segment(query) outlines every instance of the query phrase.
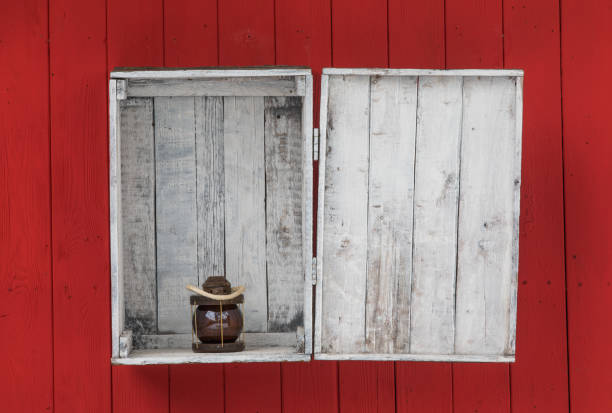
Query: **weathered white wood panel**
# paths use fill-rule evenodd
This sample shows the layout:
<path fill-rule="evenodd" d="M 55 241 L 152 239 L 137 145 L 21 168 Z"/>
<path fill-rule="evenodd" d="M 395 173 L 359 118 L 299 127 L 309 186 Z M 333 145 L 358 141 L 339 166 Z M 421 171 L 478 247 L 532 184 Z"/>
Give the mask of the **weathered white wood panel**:
<path fill-rule="evenodd" d="M 507 77 L 523 76 L 523 70 L 509 69 L 461 69 L 451 70 L 429 69 L 397 69 L 375 68 L 323 68 L 322 75 L 339 76 L 343 75 L 380 76 L 438 76 L 440 77 L 449 76 L 453 77 L 458 76 Z"/>
<path fill-rule="evenodd" d="M 128 80 L 127 96 L 132 97 L 184 96 L 299 96 L 304 94 L 304 88 L 300 86 L 304 80 L 289 76 L 281 77 L 249 77 L 229 78 L 177 79 L 140 79 Z"/>
<path fill-rule="evenodd" d="M 154 107 L 155 121 L 156 194 L 157 250 L 158 331 L 162 333 L 185 333 L 191 331 L 189 303 L 188 298 L 190 294 L 184 286 L 198 283 L 197 266 L 196 183 L 194 97 L 161 97 L 155 99 Z"/>
<path fill-rule="evenodd" d="M 363 352 L 365 343 L 365 313 L 364 309 L 366 294 L 368 164 L 369 141 L 370 80 L 368 76 L 351 76 L 347 77 L 333 77 L 329 79 L 329 111 L 327 115 L 327 162 L 326 167 L 324 225 L 323 240 L 323 270 L 326 276 L 322 281 L 322 313 L 324 320 L 322 327 L 322 351 L 327 353 L 350 352 Z"/>
<path fill-rule="evenodd" d="M 157 331 L 157 300 L 156 277 L 155 234 L 155 157 L 153 119 L 153 102 L 151 98 L 120 100 L 121 113 L 120 126 L 125 138 L 121 141 L 122 223 L 124 288 L 125 306 L 125 328 L 132 330 L 136 334 L 150 334 Z"/>
<path fill-rule="evenodd" d="M 410 332 L 410 298 L 412 263 L 412 216 L 414 177 L 415 133 L 417 101 L 416 89 L 417 77 L 373 77 L 371 79 L 371 91 L 369 159 L 368 228 L 366 312 L 366 352 L 387 353 L 408 351 Z"/>
<path fill-rule="evenodd" d="M 457 213 L 459 190 L 459 164 L 462 106 L 462 77 L 437 77 L 425 76 L 419 78 L 418 99 L 419 103 L 416 145 L 415 175 L 414 222 L 414 262 L 410 353 L 451 354 L 454 350 L 454 318 L 457 240 Z"/>
<path fill-rule="evenodd" d="M 225 184 L 224 167 L 223 98 L 219 97 L 195 97 L 195 128 L 197 215 L 197 249 L 198 283 L 202 284 L 209 276 L 225 276 L 225 205 L 224 188 Z"/>
<path fill-rule="evenodd" d="M 297 330 L 293 332 L 273 333 L 244 333 L 244 340 L 246 347 L 261 347 L 265 346 L 272 347 L 292 347 L 297 348 L 298 344 L 298 338 L 296 334 Z M 173 334 L 145 335 L 141 336 L 138 349 L 161 349 L 180 348 L 191 349 L 193 336 L 189 333 L 187 334 Z"/>
<path fill-rule="evenodd" d="M 266 245 L 265 178 L 264 147 L 264 97 L 225 97 L 224 102 L 224 137 L 225 203 L 225 227 L 226 275 L 233 285 L 244 285 L 246 289 L 245 307 L 247 312 L 245 323 L 245 332 L 263 332 L 267 331 Z"/>
<path fill-rule="evenodd" d="M 303 198 L 302 187 L 302 98 L 266 97 L 264 101 L 265 107 L 265 134 L 266 244 L 267 270 L 268 332 L 280 332 L 293 331 L 304 326 L 304 303 L 302 253 L 302 202 Z"/>
<path fill-rule="evenodd" d="M 462 354 L 503 354 L 509 341 L 510 308 L 515 267 L 514 245 L 516 226 L 519 211 L 515 209 L 516 193 L 519 189 L 520 177 L 516 163 L 517 144 L 516 119 L 517 114 L 516 79 L 507 77 L 493 78 L 468 77 L 464 79 L 463 114 L 459 217 L 456 310 L 456 333 L 455 352 Z"/>
<path fill-rule="evenodd" d="M 320 180 L 319 192 L 318 275 L 315 332 L 315 358 L 333 359 L 513 362 L 516 322 L 516 274 L 518 267 L 518 222 L 519 206 L 522 85 L 521 71 L 450 71 L 351 69 L 327 69 L 322 78 Z M 418 88 L 406 88 L 404 99 L 415 99 L 417 108 L 412 117 L 414 155 L 406 162 L 414 171 L 414 199 L 400 219 L 387 206 L 400 199 L 404 204 L 410 177 L 402 164 L 408 155 L 402 148 L 404 134 L 396 132 L 397 124 L 411 121 L 407 115 L 398 115 L 402 104 L 380 104 L 393 98 L 389 84 L 415 77 L 420 76 Z M 403 320 L 409 322 L 410 329 L 403 340 L 399 322 L 388 315 L 398 313 L 402 301 L 409 305 Z M 410 269 L 398 271 L 402 263 L 398 250 L 412 249 Z M 401 243 L 390 235 L 402 229 L 413 230 Z M 367 252 L 367 277 L 364 290 L 362 282 L 364 247 Z M 369 157 L 363 151 L 363 130 L 369 130 Z M 370 77 L 371 89 L 366 92 L 360 80 Z M 371 105 L 361 105 L 358 96 L 369 96 Z M 400 291 L 400 281 L 409 280 L 405 293 Z M 367 230 L 363 234 L 364 208 L 367 212 Z M 405 273 L 405 277 L 390 278 Z"/>

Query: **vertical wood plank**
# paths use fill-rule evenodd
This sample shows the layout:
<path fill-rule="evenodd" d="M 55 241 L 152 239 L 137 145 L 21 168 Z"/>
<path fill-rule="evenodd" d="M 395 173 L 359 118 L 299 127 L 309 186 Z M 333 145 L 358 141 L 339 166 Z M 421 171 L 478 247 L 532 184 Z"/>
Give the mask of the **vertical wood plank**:
<path fill-rule="evenodd" d="M 337 362 L 331 361 L 313 361 L 306 363 L 281 363 L 282 391 L 282 406 L 283 412 L 308 413 L 338 413 L 338 373 Z"/>
<path fill-rule="evenodd" d="M 569 410 L 565 292 L 562 141 L 559 2 L 514 0 L 504 2 L 504 67 L 522 67 L 526 73 L 523 131 L 523 162 L 521 190 L 521 211 L 522 227 L 520 241 L 520 261 L 518 291 L 517 361 L 511 368 L 512 411 L 524 411 L 535 408 L 563 413 Z M 597 408 L 591 405 L 589 411 Z"/>
<path fill-rule="evenodd" d="M 281 381 L 280 372 L 280 363 L 251 363 L 245 364 L 236 363 L 225 365 L 225 413 L 232 413 L 253 412 L 264 413 L 281 413 L 281 400 L 280 385 Z"/>
<path fill-rule="evenodd" d="M 191 413 L 195 412 L 218 413 L 224 413 L 224 401 L 223 364 L 217 364 L 199 365 L 175 365 L 169 366 L 170 384 L 169 382 L 170 413 Z"/>
<path fill-rule="evenodd" d="M 514 152 L 517 144 L 515 130 L 516 96 L 516 80 L 509 78 L 469 78 L 464 78 L 463 99 L 463 112 L 458 245 L 455 350 L 461 354 L 500 354 L 509 353 L 507 332 L 510 322 L 509 300 L 515 260 L 519 258 L 513 254 L 514 224 L 517 215 L 513 210 L 515 192 L 519 190 L 520 175 L 516 176 Z"/>
<path fill-rule="evenodd" d="M 417 103 L 417 79 L 413 77 L 371 77 L 369 156 L 367 273 L 365 350 L 376 353 L 408 352 L 410 340 L 410 296 L 412 269 L 412 245 L 413 225 L 412 221 L 414 176 L 415 139 Z"/>
<path fill-rule="evenodd" d="M 208 276 L 225 276 L 225 195 L 224 156 L 223 97 L 195 97 L 195 125 L 197 217 L 197 250 L 198 284 L 202 284 Z"/>
<path fill-rule="evenodd" d="M 473 1 L 464 2 L 456 0 L 446 1 L 446 10 L 445 14 L 446 22 L 446 68 L 478 68 L 482 67 L 503 68 L 503 40 L 499 37 L 502 32 L 502 0 L 497 0 L 484 3 Z M 484 398 L 488 394 L 505 394 L 510 392 L 509 386 L 498 388 L 504 381 L 504 377 L 509 375 L 509 367 L 505 365 L 496 365 L 489 374 L 496 377 L 474 389 L 474 397 Z M 472 377 L 477 381 L 480 374 L 481 365 L 469 364 L 464 367 L 464 376 L 468 381 Z M 453 380 L 453 385 L 458 385 L 457 380 Z"/>
<path fill-rule="evenodd" d="M 51 84 L 50 94 L 51 112 L 51 143 L 53 288 L 54 364 L 54 410 L 58 412 L 67 411 L 109 412 L 111 408 L 110 327 L 110 292 L 108 158 L 108 114 L 106 110 L 108 91 L 106 72 L 106 13 L 104 1 L 83 2 L 70 0 L 59 0 L 50 3 L 49 25 L 52 42 L 50 46 Z"/>
<path fill-rule="evenodd" d="M 445 4 L 446 44 L 446 68 L 503 68 L 502 0 L 490 1 L 477 1 L 447 0 Z"/>
<path fill-rule="evenodd" d="M 81 21 L 88 24 L 90 19 L 106 14 L 107 38 L 107 55 L 106 64 L 109 71 L 116 67 L 123 66 L 129 66 L 142 67 L 163 65 L 163 13 L 162 2 L 158 0 L 144 3 L 139 1 L 124 2 L 115 0 L 108 0 L 105 12 L 94 12 L 90 6 Z M 154 404 L 151 411 L 161 407 L 161 411 L 167 411 L 168 370 L 164 365 L 148 368 L 112 368 L 113 384 L 113 408 L 115 412 L 122 412 L 123 407 L 135 413 L 147 410 L 150 406 L 149 401 Z M 108 359 L 104 358 L 104 368 L 108 368 Z M 85 407 L 82 411 L 89 411 Z M 82 376 L 88 376 L 89 372 Z"/>
<path fill-rule="evenodd" d="M 158 329 L 160 333 L 190 333 L 191 329 L 187 284 L 194 284 L 198 282 L 197 268 L 196 183 L 194 98 L 190 97 L 169 98 L 162 97 L 154 99 L 155 123 L 156 192 L 157 252 Z"/>
<path fill-rule="evenodd" d="M 294 97 L 265 97 L 264 103 L 265 179 L 266 247 L 268 314 L 268 332 L 280 332 L 284 331 L 295 332 L 298 327 L 304 327 L 304 270 L 302 256 L 302 151 L 302 99 Z"/>
<path fill-rule="evenodd" d="M 5 356 L 0 359 L 0 391 L 3 410 L 18 413 L 51 410 L 53 406 L 53 361 L 51 245 L 49 115 L 48 2 L 35 0 L 2 4 L 0 14 L 1 27 L 0 40 L 0 77 L 0 330 L 2 334 L 0 350 Z"/>
<path fill-rule="evenodd" d="M 455 385 L 453 393 L 454 397 L 454 413 L 490 412 L 511 413 L 509 392 L 506 390 L 509 386 L 509 375 L 499 375 L 498 365 L 490 364 L 482 364 L 456 363 L 453 369 L 454 381 Z M 484 386 L 492 390 L 486 392 L 480 391 Z"/>
<path fill-rule="evenodd" d="M 612 331 L 609 327 L 612 307 L 612 280 L 610 251 L 612 228 L 612 218 L 609 211 L 610 195 L 609 191 L 612 121 L 609 108 L 610 91 L 608 69 L 612 63 L 611 44 L 603 40 L 612 37 L 612 11 L 608 2 L 599 0 L 587 3 L 569 0 L 561 2 L 562 55 L 563 132 L 565 187 L 565 203 L 568 327 L 570 405 L 573 412 L 601 411 L 612 404 L 612 394 L 609 390 L 612 385 L 612 355 L 609 344 L 612 340 Z M 537 298 L 544 303 L 550 301 L 545 297 Z"/>
<path fill-rule="evenodd" d="M 388 30 L 389 66 L 397 68 L 444 68 L 445 62 L 444 44 L 445 40 L 444 14 L 445 0 L 420 1 L 416 0 L 388 0 Z"/>
<path fill-rule="evenodd" d="M 322 291 L 322 351 L 328 353 L 353 353 L 363 351 L 365 328 L 365 315 L 363 310 L 366 297 L 367 247 L 367 211 L 369 132 L 370 80 L 368 76 L 334 77 L 329 78 L 329 107 L 327 115 L 327 143 L 325 205 L 323 240 L 323 278 L 320 284 Z"/>
<path fill-rule="evenodd" d="M 196 186 L 198 279 L 200 285 L 208 275 L 220 275 L 225 273 L 224 230 L 225 219 L 224 188 L 223 97 L 195 97 Z M 218 63 L 217 34 L 217 2 L 213 0 L 164 0 L 165 39 L 165 56 L 166 64 L 171 66 L 214 65 Z M 170 413 L 190 413 L 204 410 L 210 413 L 224 413 L 224 369 L 222 364 L 202 365 L 182 365 L 170 366 L 168 370 L 168 384 Z"/>
<path fill-rule="evenodd" d="M 396 362 L 396 413 L 424 412 L 431 413 L 453 413 L 453 396 L 452 363 L 430 363 Z"/>
<path fill-rule="evenodd" d="M 388 16 L 389 20 L 389 61 L 391 67 L 445 68 L 445 2 L 441 0 L 424 2 L 418 1 L 390 0 Z M 452 363 L 430 363 L 396 362 L 396 412 L 417 412 L 450 413 L 452 409 Z"/>
<path fill-rule="evenodd" d="M 255 2 L 247 0 L 226 0 L 218 3 L 219 9 L 218 15 L 219 33 L 219 65 L 270 65 L 275 63 L 274 28 L 274 0 L 266 0 Z"/>
<path fill-rule="evenodd" d="M 217 0 L 163 0 L 164 14 L 164 57 L 166 66 L 186 67 L 213 66 L 218 65 L 217 32 Z"/>
<path fill-rule="evenodd" d="M 168 370 L 168 366 L 160 365 L 153 366 L 141 366 L 137 367 L 129 366 L 112 366 L 112 383 L 113 387 L 112 404 L 112 409 L 113 413 L 142 413 L 146 412 L 157 413 L 169 413 Z"/>
<path fill-rule="evenodd" d="M 395 387 L 394 364 L 386 362 L 374 362 L 347 361 L 339 363 L 339 375 L 340 383 L 339 394 L 340 410 L 351 412 L 391 412 L 395 411 Z M 348 383 L 348 385 L 342 385 L 342 383 Z"/>
<path fill-rule="evenodd" d="M 119 0 L 108 0 L 107 4 L 108 36 L 108 72 L 112 71 L 116 67 L 163 66 L 164 62 L 163 47 L 164 47 L 163 30 L 164 25 L 162 0 L 137 0 L 126 2 Z"/>
<path fill-rule="evenodd" d="M 416 354 L 421 353 L 452 354 L 454 350 L 455 292 L 457 246 L 457 217 L 458 213 L 462 104 L 462 77 L 430 77 L 424 76 L 419 79 L 417 132 L 416 145 L 414 211 L 414 242 L 411 334 L 410 351 Z"/>
<path fill-rule="evenodd" d="M 266 332 L 268 311 L 266 282 L 265 175 L 264 152 L 264 104 L 263 97 L 224 97 L 224 128 L 225 140 L 224 144 L 225 194 L 225 217 L 226 275 L 234 286 L 245 285 L 248 298 L 245 302 L 245 308 L 248 313 L 245 322 L 245 332 Z"/>
<path fill-rule="evenodd" d="M 145 334 L 153 334 L 157 332 L 157 302 L 155 240 L 155 176 L 153 110 L 153 99 L 131 99 L 120 102 L 120 127 L 123 137 L 121 141 L 121 199 L 122 263 L 125 309 L 125 328 L 133 331 L 136 335 Z"/>
<path fill-rule="evenodd" d="M 374 0 L 361 0 L 357 8 L 352 0 L 333 0 L 332 5 L 332 56 L 333 65 L 337 67 L 388 67 L 387 13 L 387 3 Z"/>

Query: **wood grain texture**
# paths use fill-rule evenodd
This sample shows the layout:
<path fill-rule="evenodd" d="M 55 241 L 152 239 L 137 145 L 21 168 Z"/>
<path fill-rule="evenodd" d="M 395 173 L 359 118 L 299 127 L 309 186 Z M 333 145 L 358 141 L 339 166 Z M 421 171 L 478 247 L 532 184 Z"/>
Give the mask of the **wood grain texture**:
<path fill-rule="evenodd" d="M 268 309 L 267 332 L 295 332 L 297 328 L 304 325 L 304 272 L 302 228 L 303 200 L 302 141 L 302 102 L 300 98 L 284 98 L 266 97 L 264 102 L 265 179 L 266 247 L 266 261 Z"/>
<path fill-rule="evenodd" d="M 49 105 L 49 65 L 47 39 L 48 29 L 48 3 L 37 0 L 3 4 L 0 8 L 0 59 L 3 63 L 0 67 L 0 336 L 0 350 L 5 355 L 0 361 L 0 393 L 2 400 L 2 410 L 21 413 L 53 409 L 53 336 L 51 250 Z"/>
<path fill-rule="evenodd" d="M 284 412 L 304 413 L 308 412 L 337 413 L 338 409 L 338 373 L 337 363 L 333 361 L 311 361 L 307 363 L 281 363 L 282 392 L 282 408 Z"/>
<path fill-rule="evenodd" d="M 339 363 L 339 379 L 341 384 L 339 390 L 339 411 L 360 412 L 390 412 L 395 411 L 395 386 L 394 365 L 390 363 L 370 361 L 371 362 L 353 361 L 347 361 Z"/>
<path fill-rule="evenodd" d="M 329 107 L 327 115 L 327 153 L 326 166 L 323 244 L 322 258 L 323 276 L 321 281 L 322 297 L 322 318 L 321 344 L 323 353 L 353 353 L 363 351 L 365 330 L 364 307 L 366 295 L 367 247 L 367 210 L 369 135 L 370 80 L 368 76 L 353 77 L 331 77 L 329 83 Z"/>
<path fill-rule="evenodd" d="M 120 129 L 122 136 L 120 153 L 121 161 L 121 198 L 122 264 L 124 295 L 125 327 L 137 335 L 157 332 L 157 309 L 155 235 L 155 152 L 153 122 L 153 99 L 128 99 L 120 102 Z"/>
<path fill-rule="evenodd" d="M 454 354 L 455 316 L 455 291 L 457 244 L 457 227 L 458 213 L 463 79 L 459 77 L 419 77 L 418 111 L 415 164 L 414 225 L 414 247 L 411 302 L 412 308 L 410 343 L 410 353 L 429 353 Z"/>
<path fill-rule="evenodd" d="M 169 372 L 169 377 L 170 413 L 190 413 L 200 411 L 204 411 L 207 413 L 224 413 L 224 402 L 223 364 L 210 364 L 208 365 L 174 365 L 168 366 Z"/>
<path fill-rule="evenodd" d="M 224 366 L 225 374 L 225 412 L 229 413 L 254 412 L 266 413 L 271 412 L 281 412 L 281 401 L 280 384 L 281 380 L 279 363 L 265 363 L 263 364 L 245 364 L 241 365 L 233 364 L 228 364 Z"/>
<path fill-rule="evenodd" d="M 437 413 L 453 413 L 453 396 L 452 365 L 448 363 L 429 363 L 395 362 L 396 413 L 420 412 Z"/>
<path fill-rule="evenodd" d="M 111 382 L 109 360 L 111 355 L 109 257 L 108 128 L 107 106 L 108 86 L 106 72 L 106 22 L 104 1 L 81 2 L 69 0 L 62 0 L 51 3 L 49 15 L 50 35 L 56 43 L 50 51 L 51 84 L 50 88 L 51 148 L 53 296 L 54 411 L 88 411 L 94 413 L 108 412 L 111 405 Z"/>
<path fill-rule="evenodd" d="M 387 26 L 387 3 L 374 0 L 364 0 L 359 2 L 359 6 L 355 8 L 355 3 L 349 0 L 335 0 L 331 2 L 332 52 L 333 65 L 339 67 L 388 67 Z"/>
<path fill-rule="evenodd" d="M 410 331 L 413 223 L 412 218 L 414 187 L 415 136 L 417 113 L 417 77 L 371 77 L 370 82 L 370 99 L 368 204 L 367 285 L 365 308 L 365 347 L 367 352 L 380 353 L 407 352 L 410 344 Z"/>
<path fill-rule="evenodd" d="M 503 67 L 503 46 L 502 1 L 498 0 L 485 2 L 475 1 L 466 2 L 459 0 L 449 0 L 445 2 L 446 48 L 446 68 L 498 68 Z"/>
<path fill-rule="evenodd" d="M 260 76 L 258 77 L 224 77 L 220 78 L 180 79 L 175 78 L 165 79 L 140 79 L 128 80 L 127 96 L 142 97 L 173 96 L 300 96 L 305 93 L 298 79 L 294 76 Z"/>
<path fill-rule="evenodd" d="M 201 66 L 213 66 L 218 64 L 218 47 L 217 0 L 163 0 L 164 32 L 164 61 L 166 66 L 184 67 Z"/>
<path fill-rule="evenodd" d="M 195 138 L 196 162 L 197 257 L 198 285 L 204 283 L 209 276 L 225 276 L 225 185 L 224 162 L 223 97 L 195 97 Z"/>
<path fill-rule="evenodd" d="M 454 387 L 453 392 L 454 413 L 490 412 L 509 413 L 516 410 L 511 410 L 510 397 L 508 390 L 510 383 L 507 366 L 488 364 L 481 365 L 459 364 L 453 366 Z M 482 388 L 487 388 L 491 391 L 482 392 Z"/>
<path fill-rule="evenodd" d="M 567 286 L 570 407 L 573 412 L 603 411 L 612 405 L 612 395 L 610 391 L 612 360 L 609 344 L 612 340 L 612 331 L 609 327 L 612 304 L 612 280 L 610 251 L 612 228 L 612 218 L 609 212 L 610 193 L 608 189 L 611 172 L 609 158 L 612 148 L 611 140 L 612 122 L 609 109 L 610 89 L 607 70 L 612 62 L 611 45 L 603 40 L 612 36 L 611 18 L 612 11 L 606 1 L 596 1 L 585 4 L 570 0 L 561 2 L 562 54 L 563 131 L 565 190 L 565 217 Z M 543 303 L 550 301 L 545 297 L 538 297 Z"/>
<path fill-rule="evenodd" d="M 196 167 L 194 98 L 186 97 L 171 98 L 161 97 L 154 99 L 155 127 L 156 193 L 156 232 L 158 319 L 158 331 L 162 333 L 184 333 L 191 332 L 190 314 L 188 298 L 190 294 L 186 289 L 186 284 L 198 284 L 197 259 Z"/>
<path fill-rule="evenodd" d="M 443 1 L 430 1 L 426 2 L 414 1 L 409 2 L 389 0 L 389 62 L 391 67 L 409 67 L 445 69 L 445 10 Z M 397 413 L 415 412 L 452 413 L 452 365 L 448 363 L 417 363 L 395 362 L 396 388 L 396 409 Z"/>
<path fill-rule="evenodd" d="M 504 3 L 504 67 L 523 67 L 527 74 L 524 93 L 525 102 L 523 126 L 523 162 L 521 192 L 521 211 L 520 258 L 518 290 L 517 361 L 511 367 L 512 408 L 515 412 L 533 408 L 567 412 L 569 408 L 566 323 L 564 249 L 562 136 L 560 35 L 559 2 L 544 2 L 511 1 Z M 541 50 L 535 55 L 532 50 Z"/>
<path fill-rule="evenodd" d="M 228 66 L 255 65 L 270 65 L 275 63 L 274 4 L 273 0 L 264 0 L 256 3 L 246 0 L 230 0 L 218 3 L 219 47 L 219 64 Z"/>
<path fill-rule="evenodd" d="M 445 62 L 444 44 L 445 40 L 445 20 L 444 16 L 445 6 L 444 0 L 417 1 L 389 0 L 388 5 L 388 43 L 389 67 L 420 68 L 444 68 Z"/>
<path fill-rule="evenodd" d="M 233 285 L 245 285 L 249 300 L 245 304 L 247 314 L 244 332 L 267 332 L 268 310 L 266 284 L 266 235 L 264 140 L 264 101 L 262 97 L 225 97 L 224 102 L 224 124 L 225 216 L 226 276 Z"/>
<path fill-rule="evenodd" d="M 138 413 L 142 412 L 161 413 L 168 413 L 169 401 L 168 370 L 168 366 L 158 365 L 160 366 L 144 366 L 136 368 L 128 366 L 112 366 L 112 383 L 113 387 L 112 404 L 112 409 L 113 413 Z"/>
<path fill-rule="evenodd" d="M 515 224 L 519 211 L 513 211 L 515 192 L 520 190 L 520 175 L 516 174 L 515 163 L 520 161 L 515 158 L 516 138 L 515 130 L 516 98 L 516 80 L 511 78 L 465 78 L 463 89 L 463 109 L 458 243 L 455 350 L 461 354 L 511 354 L 508 333 L 511 320 L 509 310 L 512 280 L 515 276 L 514 234 Z"/>
<path fill-rule="evenodd" d="M 112 71 L 116 67 L 123 67 L 164 66 L 164 43 L 163 32 L 164 22 L 162 0 L 137 0 L 126 3 L 120 0 L 108 0 L 107 9 L 108 31 L 108 72 Z"/>

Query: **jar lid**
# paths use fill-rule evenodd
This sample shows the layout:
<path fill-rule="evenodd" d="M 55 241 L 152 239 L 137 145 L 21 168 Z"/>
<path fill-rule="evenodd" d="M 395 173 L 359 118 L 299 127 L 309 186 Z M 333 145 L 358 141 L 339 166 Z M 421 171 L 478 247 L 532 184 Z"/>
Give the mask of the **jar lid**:
<path fill-rule="evenodd" d="M 202 290 L 213 294 L 222 295 L 226 295 L 231 294 L 231 283 L 223 276 L 209 276 L 206 280 L 202 285 Z"/>

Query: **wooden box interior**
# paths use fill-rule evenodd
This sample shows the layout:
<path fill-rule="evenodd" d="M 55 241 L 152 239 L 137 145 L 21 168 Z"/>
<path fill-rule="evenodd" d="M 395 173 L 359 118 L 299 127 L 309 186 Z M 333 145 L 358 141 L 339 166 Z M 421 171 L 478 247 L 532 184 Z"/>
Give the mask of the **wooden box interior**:
<path fill-rule="evenodd" d="M 123 364 L 241 361 L 296 360 L 308 359 L 311 352 L 311 303 L 312 285 L 308 280 L 312 264 L 312 141 L 312 90 L 310 72 L 302 69 L 280 71 L 232 70 L 229 76 L 223 70 L 200 71 L 193 77 L 182 72 L 143 72 L 153 78 L 138 78 L 133 72 L 113 73 L 116 95 L 117 179 L 110 181 L 116 185 L 117 207 L 118 265 L 121 307 L 117 316 L 121 337 L 114 360 Z M 234 286 L 245 285 L 245 350 L 239 353 L 195 354 L 190 351 L 192 341 L 188 284 L 201 285 L 208 276 L 225 275 Z"/>

